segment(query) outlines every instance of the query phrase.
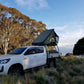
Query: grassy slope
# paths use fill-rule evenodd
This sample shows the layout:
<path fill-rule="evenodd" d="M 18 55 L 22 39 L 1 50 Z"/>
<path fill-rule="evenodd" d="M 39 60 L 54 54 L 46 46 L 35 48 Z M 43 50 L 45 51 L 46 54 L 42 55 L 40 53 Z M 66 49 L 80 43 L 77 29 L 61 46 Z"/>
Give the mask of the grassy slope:
<path fill-rule="evenodd" d="M 66 57 L 61 60 L 60 59 L 56 60 L 57 66 L 56 68 L 49 68 L 51 69 L 47 68 L 46 69 L 42 68 L 41 70 L 37 71 L 37 72 L 32 70 L 32 72 L 26 73 L 25 78 L 26 79 L 22 78 L 18 79 L 17 77 L 13 78 L 14 77 L 2 76 L 0 78 L 0 84 L 77 84 L 81 83 L 79 84 L 84 84 L 84 60 L 83 58 L 79 59 L 75 58 L 68 58 Z"/>

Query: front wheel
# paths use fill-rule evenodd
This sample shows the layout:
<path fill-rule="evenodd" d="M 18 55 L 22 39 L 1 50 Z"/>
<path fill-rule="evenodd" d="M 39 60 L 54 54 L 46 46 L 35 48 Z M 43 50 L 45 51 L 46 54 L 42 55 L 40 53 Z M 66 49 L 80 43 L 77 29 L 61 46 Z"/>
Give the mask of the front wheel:
<path fill-rule="evenodd" d="M 11 67 L 8 73 L 9 75 L 16 76 L 23 76 L 24 74 L 23 69 L 22 68 L 17 66 L 12 66 L 14 67 Z"/>

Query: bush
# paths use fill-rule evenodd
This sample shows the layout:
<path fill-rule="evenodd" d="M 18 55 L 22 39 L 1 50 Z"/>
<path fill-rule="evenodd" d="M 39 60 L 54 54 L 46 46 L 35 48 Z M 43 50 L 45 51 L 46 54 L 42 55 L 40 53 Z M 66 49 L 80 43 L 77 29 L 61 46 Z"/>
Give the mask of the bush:
<path fill-rule="evenodd" d="M 56 68 L 44 68 L 40 70 L 36 71 L 33 70 L 33 71 L 26 73 L 25 74 L 25 79 L 23 78 L 19 78 L 15 77 L 15 78 L 8 76 L 0 76 L 0 84 L 77 84 L 81 83 L 79 84 L 84 84 L 84 60 L 83 58 L 79 59 L 72 57 L 65 57 L 61 59 L 58 59 L 56 60 L 57 66 Z"/>

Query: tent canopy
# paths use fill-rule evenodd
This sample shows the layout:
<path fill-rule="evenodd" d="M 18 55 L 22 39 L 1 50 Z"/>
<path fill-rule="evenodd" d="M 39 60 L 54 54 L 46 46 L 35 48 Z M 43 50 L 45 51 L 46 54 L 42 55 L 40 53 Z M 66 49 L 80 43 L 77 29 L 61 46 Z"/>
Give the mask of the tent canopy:
<path fill-rule="evenodd" d="M 57 45 L 59 38 L 59 36 L 55 33 L 54 29 L 50 29 L 50 30 L 43 31 L 32 43 L 32 45 L 37 45 L 41 46 L 45 45 L 49 46 L 53 46 Z"/>

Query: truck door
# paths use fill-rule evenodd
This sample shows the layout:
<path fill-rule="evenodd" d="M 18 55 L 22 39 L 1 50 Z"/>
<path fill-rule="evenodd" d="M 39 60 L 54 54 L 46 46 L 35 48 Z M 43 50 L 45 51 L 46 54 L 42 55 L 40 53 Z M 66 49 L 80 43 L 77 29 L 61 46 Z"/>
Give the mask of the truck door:
<path fill-rule="evenodd" d="M 25 69 L 36 67 L 42 65 L 46 63 L 46 56 L 44 52 L 44 48 L 42 47 L 32 47 L 28 49 L 24 54 L 24 63 Z"/>
<path fill-rule="evenodd" d="M 37 47 L 35 48 L 37 57 L 36 62 L 37 60 L 37 65 L 40 66 L 46 64 L 46 60 L 47 56 L 45 50 L 44 52 L 44 47 Z"/>

